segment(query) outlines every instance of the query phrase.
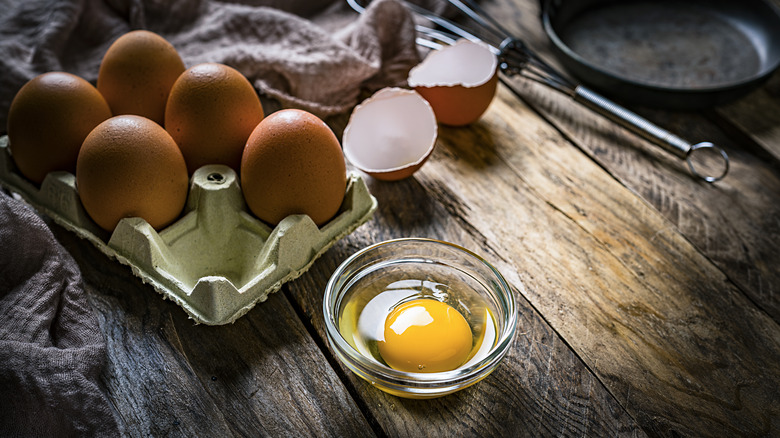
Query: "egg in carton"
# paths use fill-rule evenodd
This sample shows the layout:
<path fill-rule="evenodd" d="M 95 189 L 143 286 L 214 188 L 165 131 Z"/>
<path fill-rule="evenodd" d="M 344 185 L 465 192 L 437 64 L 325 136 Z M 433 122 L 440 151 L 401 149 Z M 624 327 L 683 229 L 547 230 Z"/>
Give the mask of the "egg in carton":
<path fill-rule="evenodd" d="M 188 200 L 179 220 L 158 232 L 141 218 L 123 218 L 111 234 L 95 224 L 83 208 L 77 192 L 75 175 L 68 172 L 50 172 L 39 188 L 20 176 L 10 156 L 7 135 L 0 139 L 0 184 L 19 195 L 40 212 L 52 218 L 55 222 L 90 242 L 106 255 L 131 268 L 133 273 L 152 286 L 165 297 L 174 301 L 196 322 L 211 325 L 232 323 L 284 284 L 303 274 L 315 260 L 336 242 L 370 219 L 378 204 L 358 173 L 349 173 L 345 196 L 339 211 L 327 224 L 319 228 L 307 215 L 290 215 L 273 228 L 248 213 L 235 171 L 225 165 L 208 165 L 200 168 L 191 176 Z"/>

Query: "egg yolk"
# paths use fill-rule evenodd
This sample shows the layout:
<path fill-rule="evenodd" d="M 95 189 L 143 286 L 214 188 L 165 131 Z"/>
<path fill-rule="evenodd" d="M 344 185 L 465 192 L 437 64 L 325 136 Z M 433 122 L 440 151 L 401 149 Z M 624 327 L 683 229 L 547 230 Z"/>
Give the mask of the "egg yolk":
<path fill-rule="evenodd" d="M 386 363 L 396 370 L 408 372 L 438 372 L 454 370 L 465 362 L 472 348 L 472 332 L 463 315 L 454 308 L 442 302 L 431 299 L 417 299 L 397 306 L 387 317 L 384 327 L 384 339 L 378 342 L 379 352 Z"/>

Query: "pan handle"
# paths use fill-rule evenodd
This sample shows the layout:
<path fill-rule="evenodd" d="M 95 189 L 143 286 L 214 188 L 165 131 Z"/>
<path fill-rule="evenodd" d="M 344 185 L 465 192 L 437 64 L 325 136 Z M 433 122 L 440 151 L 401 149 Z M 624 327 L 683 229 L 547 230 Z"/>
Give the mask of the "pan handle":
<path fill-rule="evenodd" d="M 704 142 L 693 145 L 674 134 L 656 125 L 635 113 L 617 104 L 584 86 L 579 85 L 574 88 L 573 99 L 596 112 L 662 148 L 680 158 L 686 160 L 691 171 L 694 175 L 710 183 L 720 180 L 725 177 L 729 169 L 729 157 L 723 149 L 709 142 Z M 720 174 L 712 175 L 699 173 L 692 159 L 695 151 L 700 151 L 707 149 L 713 149 L 720 154 L 723 161 L 723 169 Z"/>

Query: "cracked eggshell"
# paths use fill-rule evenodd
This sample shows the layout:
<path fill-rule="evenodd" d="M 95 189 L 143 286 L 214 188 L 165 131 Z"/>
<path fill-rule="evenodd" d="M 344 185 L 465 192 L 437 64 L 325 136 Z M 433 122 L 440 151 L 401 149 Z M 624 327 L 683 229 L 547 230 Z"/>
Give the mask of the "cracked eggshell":
<path fill-rule="evenodd" d="M 454 44 L 432 52 L 419 64 L 410 71 L 408 78 L 408 84 L 423 96 L 431 105 L 440 123 L 452 126 L 465 126 L 479 119 L 491 103 L 496 91 L 498 80 L 498 59 L 489 46 L 484 43 L 461 39 Z"/>
<path fill-rule="evenodd" d="M 438 131 L 435 114 L 429 103 L 417 91 L 393 87 L 389 87 L 380 90 L 357 106 L 353 111 L 343 134 L 342 144 L 345 157 L 356 167 L 362 171 L 379 180 L 392 181 L 403 179 L 412 175 L 423 165 L 432 152 L 436 142 Z"/>

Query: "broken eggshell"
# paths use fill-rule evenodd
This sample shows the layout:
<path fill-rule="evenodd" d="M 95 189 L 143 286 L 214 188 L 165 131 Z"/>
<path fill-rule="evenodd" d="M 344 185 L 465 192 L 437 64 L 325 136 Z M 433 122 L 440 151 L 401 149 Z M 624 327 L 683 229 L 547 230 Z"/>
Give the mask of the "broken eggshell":
<path fill-rule="evenodd" d="M 465 126 L 479 119 L 491 103 L 496 91 L 498 80 L 498 58 L 487 44 L 464 39 L 460 39 L 456 43 L 431 52 L 424 60 L 410 71 L 408 78 L 408 84 L 423 96 L 431 105 L 439 122 L 451 126 Z"/>
<path fill-rule="evenodd" d="M 345 157 L 358 169 L 379 180 L 392 181 L 403 179 L 412 175 L 422 166 L 432 152 L 436 142 L 438 131 L 435 114 L 431 106 L 420 94 L 413 90 L 391 87 L 380 90 L 354 108 L 343 134 L 342 144 Z"/>

